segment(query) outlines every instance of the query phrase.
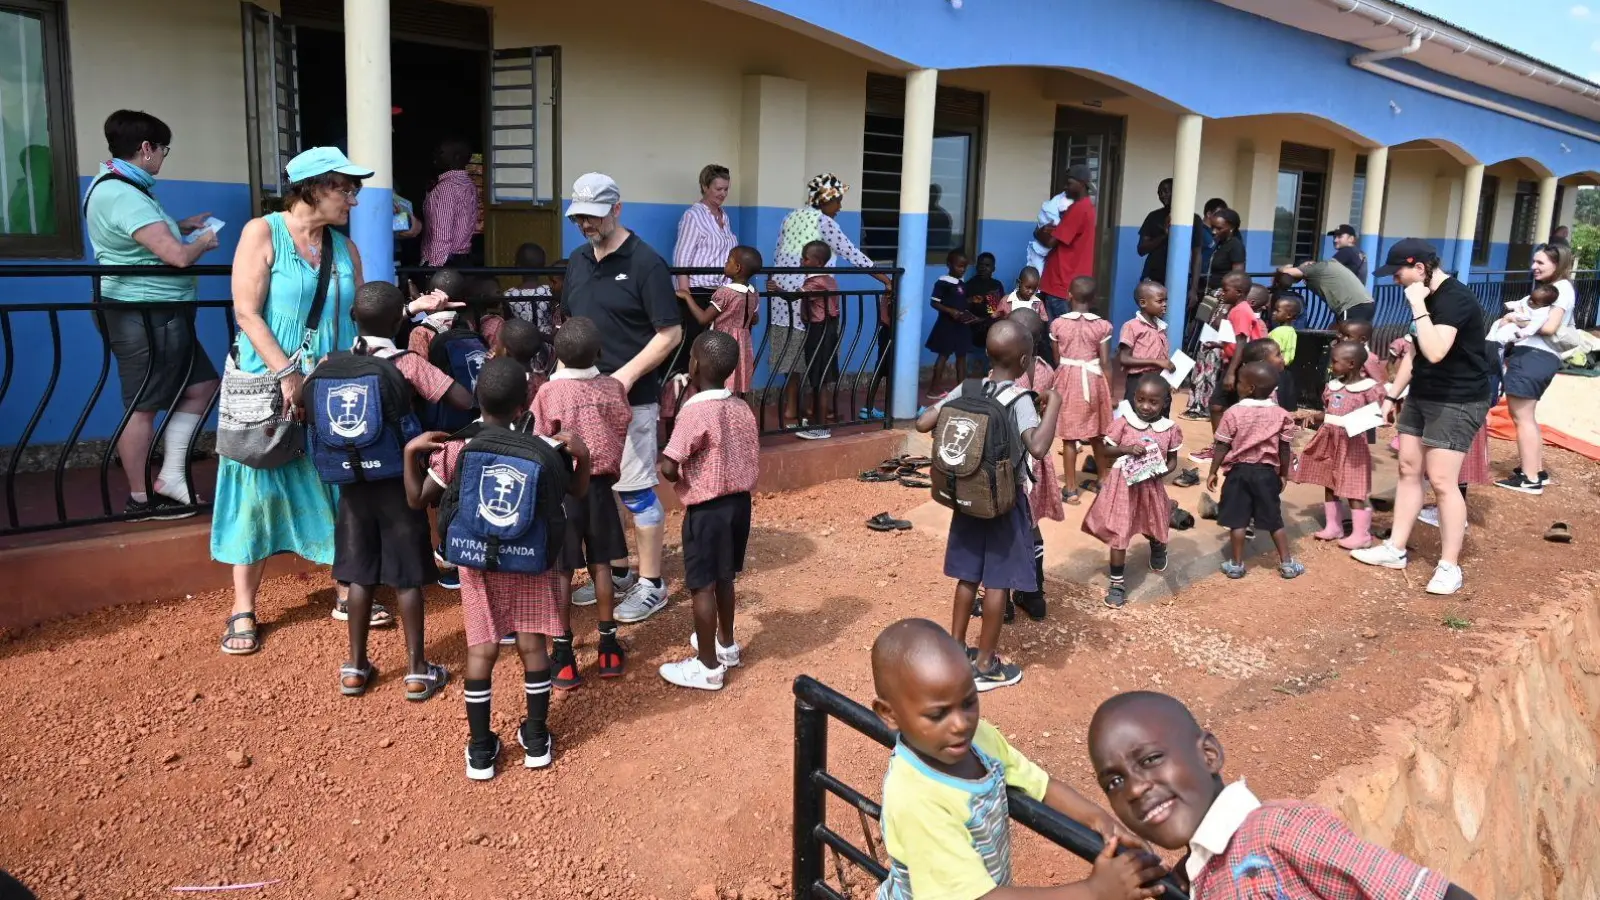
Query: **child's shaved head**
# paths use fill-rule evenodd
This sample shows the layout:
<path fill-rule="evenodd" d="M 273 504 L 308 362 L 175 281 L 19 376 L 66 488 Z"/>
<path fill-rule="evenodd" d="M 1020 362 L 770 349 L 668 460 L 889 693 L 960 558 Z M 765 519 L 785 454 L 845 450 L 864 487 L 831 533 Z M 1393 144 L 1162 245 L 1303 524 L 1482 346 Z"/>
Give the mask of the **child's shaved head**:
<path fill-rule="evenodd" d="M 1371 323 L 1363 320 L 1343 320 L 1337 324 L 1336 331 L 1348 339 L 1365 343 L 1369 341 L 1373 332 L 1373 327 Z"/>
<path fill-rule="evenodd" d="M 936 624 L 926 619 L 905 619 L 886 627 L 874 643 L 871 654 L 875 694 L 873 709 L 885 723 L 899 731 L 902 742 L 934 766 L 956 766 L 972 755 L 972 741 L 979 723 L 979 696 L 964 646 Z"/>
<path fill-rule="evenodd" d="M 920 673 L 953 666 L 962 669 L 970 669 L 965 651 L 955 639 L 939 625 L 927 619 L 913 618 L 899 621 L 885 628 L 874 642 L 871 651 L 871 661 L 875 692 L 880 699 L 891 703 L 908 684 L 914 684 Z"/>
<path fill-rule="evenodd" d="M 1036 339 L 1047 331 L 1044 321 L 1034 309 L 1020 308 L 1008 316 L 1009 320 L 1017 323 L 1027 330 L 1032 337 Z"/>
<path fill-rule="evenodd" d="M 1032 335 L 1024 325 L 1016 320 L 1014 315 L 995 323 L 989 330 L 986 340 L 986 350 L 991 359 L 996 365 L 1019 370 L 1023 359 L 1034 345 Z"/>

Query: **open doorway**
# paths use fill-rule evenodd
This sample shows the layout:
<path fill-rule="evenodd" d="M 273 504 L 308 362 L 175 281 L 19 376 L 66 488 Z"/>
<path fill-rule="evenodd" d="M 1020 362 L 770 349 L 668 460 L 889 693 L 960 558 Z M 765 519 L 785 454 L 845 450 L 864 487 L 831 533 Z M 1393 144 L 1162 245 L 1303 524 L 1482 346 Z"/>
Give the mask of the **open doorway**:
<path fill-rule="evenodd" d="M 393 117 L 393 167 L 396 193 L 419 206 L 438 173 L 432 159 L 440 141 L 453 138 L 465 140 L 474 154 L 483 152 L 486 127 L 488 51 L 395 40 L 391 48 L 391 102 L 400 112 Z M 336 85 L 345 82 L 344 34 L 314 27 L 298 30 L 299 77 L 302 85 Z M 305 146 L 331 145 L 347 148 L 345 92 L 304 90 L 300 95 L 301 128 Z M 415 264 L 420 258 L 419 239 L 401 242 L 400 263 Z"/>

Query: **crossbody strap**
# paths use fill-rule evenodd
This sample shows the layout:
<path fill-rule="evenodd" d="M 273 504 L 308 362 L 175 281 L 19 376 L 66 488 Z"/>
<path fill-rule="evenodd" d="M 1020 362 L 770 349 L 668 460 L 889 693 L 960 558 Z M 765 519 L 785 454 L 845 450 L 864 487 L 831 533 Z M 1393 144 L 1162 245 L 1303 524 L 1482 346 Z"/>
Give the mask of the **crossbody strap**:
<path fill-rule="evenodd" d="M 103 174 L 94 180 L 85 195 L 83 203 L 83 211 L 87 218 L 89 202 L 96 188 L 108 180 L 119 181 L 132 187 L 153 200 L 154 196 L 149 189 L 135 181 L 114 171 Z"/>
<path fill-rule="evenodd" d="M 306 319 L 304 337 L 298 352 L 303 353 L 309 349 L 312 340 L 317 332 L 329 287 L 333 268 L 334 244 L 333 230 L 325 225 L 322 246 L 321 259 L 318 274 L 318 281 L 313 300 Z"/>

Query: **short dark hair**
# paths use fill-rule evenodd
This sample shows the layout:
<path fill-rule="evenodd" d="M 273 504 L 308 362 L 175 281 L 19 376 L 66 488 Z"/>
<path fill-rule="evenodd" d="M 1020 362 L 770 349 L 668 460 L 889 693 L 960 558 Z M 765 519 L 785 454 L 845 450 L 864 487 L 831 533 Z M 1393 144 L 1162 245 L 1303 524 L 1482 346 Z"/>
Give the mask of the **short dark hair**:
<path fill-rule="evenodd" d="M 697 337 L 692 347 L 694 358 L 699 360 L 702 376 L 720 384 L 724 384 L 737 366 L 739 354 L 738 344 L 732 336 L 720 331 L 707 331 Z"/>
<path fill-rule="evenodd" d="M 824 241 L 816 240 L 803 245 L 801 256 L 802 260 L 812 256 L 820 250 L 825 259 L 832 257 L 832 247 Z"/>
<path fill-rule="evenodd" d="M 1171 395 L 1171 384 L 1157 372 L 1150 372 L 1139 375 L 1132 376 L 1135 380 L 1135 395 L 1146 387 L 1153 385 L 1159 388 L 1169 399 Z"/>
<path fill-rule="evenodd" d="M 1299 297 L 1293 294 L 1285 294 L 1275 298 L 1275 304 L 1289 304 L 1293 310 L 1297 319 L 1303 311 L 1304 307 L 1303 303 Z"/>
<path fill-rule="evenodd" d="M 515 257 L 515 264 L 520 268 L 546 268 L 547 256 L 546 250 L 539 243 L 525 242 L 518 247 Z"/>
<path fill-rule="evenodd" d="M 1237 233 L 1240 229 L 1241 225 L 1241 220 L 1237 212 L 1227 207 L 1223 207 L 1210 214 L 1214 218 L 1218 218 L 1229 224 L 1233 231 Z"/>
<path fill-rule="evenodd" d="M 464 275 L 456 269 L 442 268 L 433 273 L 429 280 L 428 285 L 430 291 L 436 290 L 441 291 L 450 299 L 463 299 L 466 293 L 467 281 Z"/>
<path fill-rule="evenodd" d="M 698 183 L 702 191 L 710 187 L 713 182 L 718 179 L 726 179 L 731 181 L 731 176 L 728 168 L 720 164 L 713 163 L 705 165 L 699 174 Z"/>
<path fill-rule="evenodd" d="M 536 324 L 519 318 L 511 318 L 506 321 L 498 332 L 497 341 L 511 357 L 526 367 L 531 365 L 544 347 L 544 340 Z"/>
<path fill-rule="evenodd" d="M 952 264 L 958 257 L 966 260 L 967 256 L 963 248 L 957 247 L 949 250 L 946 256 L 946 260 L 947 266 Z"/>
<path fill-rule="evenodd" d="M 1041 279 L 1041 274 L 1037 268 L 1028 264 L 1019 272 L 1017 280 L 1019 283 L 1023 280 L 1030 277 L 1035 280 Z"/>
<path fill-rule="evenodd" d="M 762 255 L 756 248 L 746 245 L 738 245 L 731 249 L 730 254 L 747 276 L 753 275 L 761 269 L 764 263 Z"/>
<path fill-rule="evenodd" d="M 993 264 L 996 260 L 996 256 L 991 252 L 985 251 L 977 254 L 973 262 L 981 262 L 986 258 Z"/>
<path fill-rule="evenodd" d="M 475 392 L 481 410 L 486 414 L 502 418 L 514 417 L 528 405 L 528 373 L 525 366 L 513 359 L 502 357 L 488 359 L 479 371 Z"/>
<path fill-rule="evenodd" d="M 172 134 L 170 127 L 157 117 L 142 111 L 119 109 L 109 115 L 104 124 L 104 132 L 110 154 L 117 159 L 131 159 L 145 142 L 158 146 L 171 146 Z"/>
<path fill-rule="evenodd" d="M 300 181 L 289 184 L 284 197 L 284 205 L 286 209 L 302 202 L 314 206 L 326 192 L 337 187 L 351 177 L 332 172 L 328 172 L 306 178 Z"/>
<path fill-rule="evenodd" d="M 1281 351 L 1276 342 L 1270 338 L 1260 338 L 1248 342 L 1241 351 L 1240 364 L 1241 366 L 1254 362 L 1261 362 L 1268 358 L 1275 349 Z"/>
<path fill-rule="evenodd" d="M 471 150 L 466 142 L 457 138 L 449 138 L 442 141 L 438 146 L 436 153 L 437 162 L 445 167 L 446 172 L 465 168 L 471 158 Z"/>
<path fill-rule="evenodd" d="M 394 283 L 383 281 L 370 281 L 357 288 L 352 307 L 351 315 L 363 334 L 389 337 L 401 318 L 405 303 L 403 294 Z"/>
<path fill-rule="evenodd" d="M 1237 270 L 1231 270 L 1223 274 L 1221 281 L 1222 284 L 1227 285 L 1231 284 L 1236 285 L 1242 284 L 1242 289 L 1248 291 L 1252 284 L 1251 278 L 1247 273 Z"/>
<path fill-rule="evenodd" d="M 1224 199 L 1214 197 L 1206 201 L 1203 208 L 1204 213 L 1208 216 L 1213 214 L 1217 210 L 1227 207 L 1227 203 Z"/>
<path fill-rule="evenodd" d="M 1074 296 L 1080 295 L 1091 297 L 1097 292 L 1097 280 L 1091 276 L 1081 275 L 1072 279 L 1069 285 L 1069 295 Z"/>
<path fill-rule="evenodd" d="M 1335 343 L 1330 353 L 1330 359 L 1343 353 L 1360 354 L 1356 362 L 1358 367 L 1365 366 L 1369 353 L 1368 349 L 1363 342 L 1351 340 L 1340 340 Z"/>
<path fill-rule="evenodd" d="M 582 369 L 592 367 L 598 359 L 601 348 L 600 330 L 592 319 L 580 316 L 569 319 L 557 330 L 554 341 L 556 357 L 565 367 Z"/>

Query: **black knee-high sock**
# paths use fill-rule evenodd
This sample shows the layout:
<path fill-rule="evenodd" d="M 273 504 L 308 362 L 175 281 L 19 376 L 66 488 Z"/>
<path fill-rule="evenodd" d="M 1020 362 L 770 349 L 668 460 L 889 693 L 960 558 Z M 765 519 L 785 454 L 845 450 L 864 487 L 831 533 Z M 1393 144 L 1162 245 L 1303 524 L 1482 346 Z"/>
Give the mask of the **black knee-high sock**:
<path fill-rule="evenodd" d="M 527 705 L 527 731 L 533 735 L 541 735 L 547 733 L 547 722 L 551 696 L 551 683 L 550 670 L 548 668 L 538 671 L 525 671 L 524 685 Z"/>
<path fill-rule="evenodd" d="M 1044 566 L 1045 548 L 1042 533 L 1036 527 L 1033 532 L 1034 552 L 1034 560 L 1036 575 L 1036 587 L 1033 593 L 1042 596 L 1044 591 Z"/>
<path fill-rule="evenodd" d="M 482 745 L 491 743 L 494 737 L 490 723 L 490 714 L 492 694 L 491 681 L 487 679 L 467 679 L 464 684 L 464 690 L 471 743 Z"/>

